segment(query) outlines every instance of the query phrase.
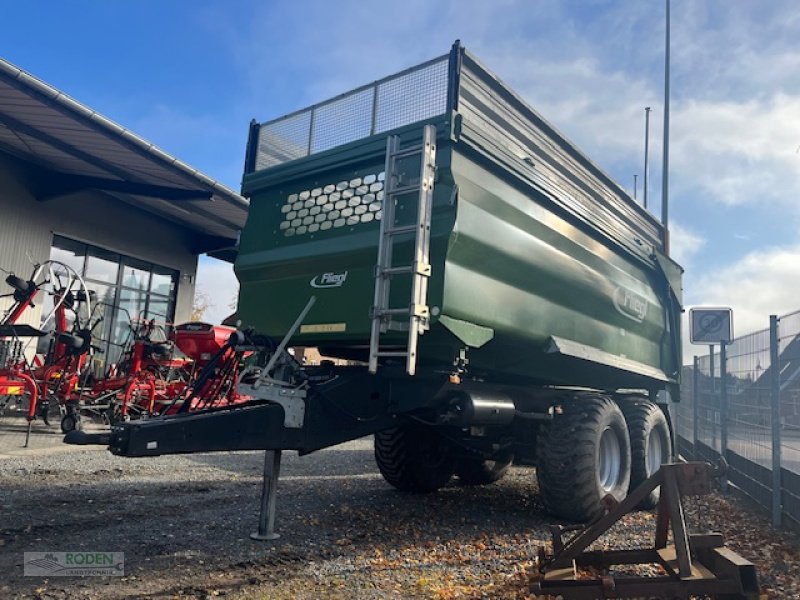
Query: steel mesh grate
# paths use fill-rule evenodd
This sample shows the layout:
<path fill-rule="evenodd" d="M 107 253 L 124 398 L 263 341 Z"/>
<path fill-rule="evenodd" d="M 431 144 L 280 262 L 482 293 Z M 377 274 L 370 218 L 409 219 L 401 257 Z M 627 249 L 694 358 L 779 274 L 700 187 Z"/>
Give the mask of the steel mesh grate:
<path fill-rule="evenodd" d="M 319 152 L 351 142 L 370 135 L 372 127 L 373 101 L 374 95 L 373 89 L 366 89 L 359 92 L 352 93 L 342 98 L 330 102 L 315 109 L 311 137 L 311 153 Z"/>
<path fill-rule="evenodd" d="M 771 464 L 772 443 L 771 438 L 771 414 L 769 372 L 770 367 L 769 330 L 758 332 L 738 338 L 729 345 L 727 351 L 728 449 L 753 462 L 769 468 Z"/>
<path fill-rule="evenodd" d="M 255 170 L 261 170 L 339 146 L 366 137 L 444 114 L 447 108 L 448 73 L 449 57 L 442 57 L 293 114 L 261 124 L 259 131 Z"/>
<path fill-rule="evenodd" d="M 311 122 L 311 111 L 300 112 L 262 126 L 259 133 L 258 144 L 258 150 L 256 158 L 256 170 L 263 169 L 306 156 L 308 153 Z"/>
<path fill-rule="evenodd" d="M 800 312 L 795 312 L 781 317 L 779 327 L 779 356 L 781 371 L 780 409 L 782 453 L 785 468 L 794 472 L 800 474 Z"/>
<path fill-rule="evenodd" d="M 727 442 L 726 453 L 732 452 L 750 463 L 766 469 L 772 469 L 773 446 L 778 440 L 773 437 L 772 423 L 773 413 L 773 377 L 775 368 L 778 374 L 780 453 L 782 469 L 800 476 L 800 311 L 779 317 L 778 324 L 777 365 L 772 365 L 769 330 L 764 330 L 736 338 L 727 347 L 727 366 L 726 393 L 728 409 L 726 422 Z M 717 348 L 712 371 L 710 355 L 698 357 L 698 368 L 696 372 L 690 367 L 685 367 L 682 385 L 682 397 L 688 401 L 677 406 L 677 431 L 684 441 L 691 443 L 695 432 L 699 442 L 721 454 L 722 381 L 720 377 L 720 357 Z M 693 414 L 695 402 L 697 406 L 697 432 L 694 431 Z"/>
<path fill-rule="evenodd" d="M 405 125 L 433 117 L 444 113 L 446 109 L 448 76 L 448 62 L 445 60 L 383 83 L 378 86 L 375 128 L 376 133 L 384 132 Z"/>

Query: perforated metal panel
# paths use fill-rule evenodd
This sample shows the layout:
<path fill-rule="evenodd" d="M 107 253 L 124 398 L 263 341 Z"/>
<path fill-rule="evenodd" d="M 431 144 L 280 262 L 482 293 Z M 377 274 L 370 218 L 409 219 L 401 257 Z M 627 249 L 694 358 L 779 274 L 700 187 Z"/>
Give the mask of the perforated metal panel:
<path fill-rule="evenodd" d="M 381 219 L 382 212 L 381 207 L 384 191 L 384 172 L 352 179 L 290 194 L 280 208 L 282 217 L 279 227 L 285 237 L 299 236 L 347 226 L 352 226 Z"/>
<path fill-rule="evenodd" d="M 298 112 L 262 124 L 259 131 L 255 169 L 260 170 L 336 147 L 379 133 L 444 114 L 447 109 L 448 57 L 444 56 Z"/>

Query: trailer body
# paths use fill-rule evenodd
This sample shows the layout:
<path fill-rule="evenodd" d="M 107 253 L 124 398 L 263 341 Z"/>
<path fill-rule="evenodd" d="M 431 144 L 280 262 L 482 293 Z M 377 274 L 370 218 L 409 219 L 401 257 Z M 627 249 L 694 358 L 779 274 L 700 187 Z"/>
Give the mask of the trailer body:
<path fill-rule="evenodd" d="M 366 361 L 374 283 L 386 134 L 398 134 L 403 145 L 418 143 L 423 123 L 435 124 L 438 134 L 431 239 L 431 276 L 427 285 L 432 327 L 420 340 L 419 363 L 444 370 L 465 356 L 472 373 L 493 382 L 578 386 L 602 389 L 657 389 L 677 382 L 680 364 L 680 268 L 663 254 L 664 228 L 596 165 L 465 50 L 456 47 L 451 54 L 317 106 L 251 129 L 243 191 L 252 200 L 248 221 L 242 233 L 235 267 L 241 286 L 238 317 L 244 326 L 281 338 L 311 294 L 319 299 L 292 343 L 320 347 L 325 355 Z M 327 148 L 322 141 L 341 134 L 342 121 L 357 130 L 361 118 L 365 134 Z M 426 109 L 427 117 L 387 131 L 379 126 Z M 398 221 L 410 218 L 416 208 L 413 195 L 398 202 Z M 392 286 L 394 305 L 408 304 L 409 281 Z M 412 235 L 396 251 L 398 263 L 411 261 Z M 400 331 L 388 340 L 402 346 L 405 335 Z M 368 111 L 361 108 L 364 98 L 373 98 Z"/>

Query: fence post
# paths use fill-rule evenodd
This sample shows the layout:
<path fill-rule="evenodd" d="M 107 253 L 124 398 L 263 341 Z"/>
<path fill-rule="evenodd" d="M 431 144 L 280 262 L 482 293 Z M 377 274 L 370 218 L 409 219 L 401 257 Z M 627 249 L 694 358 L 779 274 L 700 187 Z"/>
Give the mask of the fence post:
<path fill-rule="evenodd" d="M 770 315 L 770 385 L 772 444 L 772 524 L 780 527 L 782 520 L 781 434 L 780 409 L 780 367 L 779 344 L 779 318 L 775 315 Z"/>
<path fill-rule="evenodd" d="M 720 342 L 720 377 L 721 381 L 720 386 L 720 455 L 727 461 L 728 437 L 728 400 L 727 369 L 727 345 L 725 341 Z M 722 479 L 722 488 L 725 492 L 727 488 L 727 476 Z"/>
<path fill-rule="evenodd" d="M 692 443 L 692 454 L 695 461 L 698 457 L 698 446 L 699 406 L 699 357 L 695 355 L 693 362 L 693 404 L 692 408 L 693 412 L 692 417 L 692 426 L 693 430 Z"/>

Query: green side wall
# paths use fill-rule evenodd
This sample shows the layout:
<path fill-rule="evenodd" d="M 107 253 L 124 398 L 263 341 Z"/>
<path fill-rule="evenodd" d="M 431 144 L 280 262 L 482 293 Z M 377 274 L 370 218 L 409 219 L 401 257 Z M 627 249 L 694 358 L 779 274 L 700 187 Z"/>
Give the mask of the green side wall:
<path fill-rule="evenodd" d="M 666 334 L 668 287 L 654 260 L 629 255 L 558 213 L 545 197 L 528 188 L 523 192 L 497 168 L 451 138 L 446 120 L 440 126 L 432 228 L 429 306 L 438 308 L 444 319 L 434 318 L 432 329 L 420 340 L 420 364 L 449 367 L 460 349 L 470 344 L 470 369 L 491 379 L 609 388 L 656 387 L 654 382 L 582 361 L 544 353 L 549 336 L 558 336 L 674 374 L 676 370 L 674 339 Z M 235 269 L 241 284 L 239 315 L 243 324 L 280 339 L 313 293 L 318 299 L 304 324 L 330 326 L 341 331 L 298 334 L 292 344 L 351 349 L 368 346 L 379 223 L 374 222 L 287 238 L 279 228 L 282 206 L 289 194 L 382 171 L 384 138 L 359 142 L 338 150 L 246 177 L 244 186 L 251 198 L 250 214 L 242 237 Z M 343 286 L 314 290 L 310 281 L 325 272 L 348 273 Z M 410 284 L 400 278 L 393 279 L 392 305 L 408 305 Z M 395 246 L 396 264 L 410 263 L 411 237 Z M 403 128 L 401 137 L 409 142 L 419 135 L 421 126 Z M 404 343 L 404 335 L 385 338 L 386 342 Z M 398 211 L 410 216 L 415 208 L 411 203 Z M 633 308 L 645 306 L 647 312 L 636 317 Z M 679 268 L 671 277 L 679 279 Z"/>

